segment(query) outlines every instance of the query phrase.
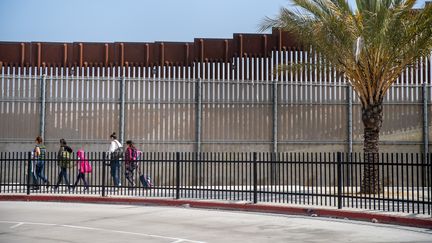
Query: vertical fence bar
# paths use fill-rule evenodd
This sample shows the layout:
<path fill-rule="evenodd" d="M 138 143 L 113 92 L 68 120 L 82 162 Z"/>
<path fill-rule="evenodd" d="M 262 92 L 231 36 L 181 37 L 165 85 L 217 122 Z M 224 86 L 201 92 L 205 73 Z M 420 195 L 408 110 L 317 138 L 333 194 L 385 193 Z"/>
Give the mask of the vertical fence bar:
<path fill-rule="evenodd" d="M 426 161 L 427 155 L 429 151 L 428 147 L 429 143 L 429 135 L 428 112 L 428 90 L 427 83 L 423 83 L 423 146 L 424 144 L 423 152 L 424 156 L 425 154 L 424 161 Z"/>
<path fill-rule="evenodd" d="M 106 195 L 106 191 L 104 190 L 106 190 L 105 186 L 106 187 L 105 183 L 106 181 L 106 152 L 103 152 L 102 155 L 102 197 L 105 197 Z M 100 163 L 100 160 L 99 161 Z"/>
<path fill-rule="evenodd" d="M 351 85 L 348 85 L 347 88 L 347 93 L 348 105 L 347 110 L 348 108 L 348 115 L 347 113 L 348 119 L 347 118 L 348 137 L 348 152 L 351 154 L 353 151 L 353 121 L 352 117 L 353 109 L 353 93 Z"/>
<path fill-rule="evenodd" d="M 257 154 L 255 151 L 253 154 L 253 203 L 256 204 L 257 202 L 257 174 L 258 176 L 257 169 Z"/>
<path fill-rule="evenodd" d="M 338 209 L 342 209 L 342 154 L 341 152 L 337 152 L 337 179 L 338 183 L 337 192 L 338 201 L 337 203 Z"/>
<path fill-rule="evenodd" d="M 427 173 L 429 181 L 428 191 L 428 202 L 429 200 L 428 207 L 428 213 L 432 218 L 432 213 L 431 209 L 432 205 L 432 174 L 431 176 L 432 170 L 432 153 L 431 153 L 427 155 L 427 161 L 426 161 L 428 168 L 428 173 Z"/>
<path fill-rule="evenodd" d="M 176 152 L 176 199 L 180 199 L 180 152 Z"/>
<path fill-rule="evenodd" d="M 3 183 L 4 164 L 5 162 L 3 159 L 3 152 L 0 151 L 0 193 L 2 192 L 3 184 L 6 184 L 6 180 L 5 179 Z M 20 182 L 18 186 L 21 188 L 21 174 L 20 177 Z M 25 152 L 24 155 L 25 157 Z M 20 172 L 22 171 L 21 169 Z M 23 157 L 22 159 L 24 159 Z M 21 192 L 21 189 L 20 190 Z"/>
<path fill-rule="evenodd" d="M 124 144 L 125 131 L 125 74 L 123 71 L 123 75 L 121 79 L 120 80 L 120 116 L 119 129 L 119 133 L 120 143 L 123 144 Z"/>
<path fill-rule="evenodd" d="M 277 168 L 277 164 L 275 163 L 276 159 L 276 155 L 278 151 L 278 135 L 277 137 L 278 131 L 278 85 L 277 80 L 273 80 L 273 87 L 272 91 L 273 97 L 272 108 L 273 114 L 272 118 L 273 118 L 272 128 L 273 148 L 273 152 L 271 156 L 272 159 L 270 169 L 271 167 L 271 182 L 273 186 L 276 182 L 276 178 L 279 170 Z"/>
<path fill-rule="evenodd" d="M 46 75 L 42 75 L 40 81 L 41 79 L 41 89 L 40 93 L 41 101 L 40 123 L 40 126 L 39 131 L 42 138 L 45 139 L 45 130 L 46 112 Z"/>
<path fill-rule="evenodd" d="M 196 152 L 199 154 L 201 151 L 201 144 L 202 116 L 202 89 L 201 80 L 199 77 L 196 82 L 196 95 L 195 99 L 196 103 L 196 134 L 195 132 L 196 140 Z"/>
<path fill-rule="evenodd" d="M 274 80 L 273 83 L 273 103 L 272 101 L 273 109 L 273 124 L 272 128 L 273 148 L 273 153 L 277 153 L 278 151 L 278 136 L 277 138 L 278 130 L 278 93 L 277 80 Z"/>
<path fill-rule="evenodd" d="M 31 176 L 32 158 L 31 159 L 32 155 L 31 152 L 28 152 L 28 158 L 27 175 L 27 195 L 30 195 L 30 184 Z"/>
<path fill-rule="evenodd" d="M 347 87 L 347 97 L 348 101 L 347 112 L 348 112 L 347 116 L 348 142 L 348 154 L 351 155 L 353 152 L 353 101 L 353 93 L 352 88 L 350 84 L 348 84 Z M 347 167 L 346 165 L 347 171 L 347 176 L 346 178 L 347 186 L 351 186 L 351 180 L 350 175 L 353 174 L 349 171 L 352 170 L 351 157 L 351 156 L 347 156 Z"/>
<path fill-rule="evenodd" d="M 9 180 L 10 176 L 11 172 L 10 173 L 11 161 L 10 163 L 11 157 L 11 152 L 8 152 L 6 158 L 6 162 L 7 160 L 6 165 L 5 175 L 6 177 L 8 182 L 6 184 L 6 190 L 9 191 L 10 191 L 10 178 Z"/>
<path fill-rule="evenodd" d="M 200 161 L 201 148 L 201 144 L 202 122 L 202 83 L 200 78 L 198 78 L 195 85 L 196 93 L 195 101 L 196 103 L 196 129 L 195 133 L 196 145 L 196 149 L 197 161 Z M 197 163 L 193 163 L 192 166 L 193 173 L 192 177 L 192 181 L 193 185 L 196 185 L 199 177 L 198 170 L 199 165 Z"/>
<path fill-rule="evenodd" d="M 20 184 L 22 184 L 22 179 L 21 181 L 22 175 L 22 168 L 21 170 L 22 160 L 26 158 L 25 157 L 26 153 L 24 152 L 18 152 L 17 156 L 18 158 L 16 162 L 15 161 L 16 166 L 15 175 L 15 190 L 16 192 L 20 192 L 21 191 L 21 187 Z M 0 191 L 1 193 L 1 189 Z M 45 175 L 46 177 L 46 174 Z"/>

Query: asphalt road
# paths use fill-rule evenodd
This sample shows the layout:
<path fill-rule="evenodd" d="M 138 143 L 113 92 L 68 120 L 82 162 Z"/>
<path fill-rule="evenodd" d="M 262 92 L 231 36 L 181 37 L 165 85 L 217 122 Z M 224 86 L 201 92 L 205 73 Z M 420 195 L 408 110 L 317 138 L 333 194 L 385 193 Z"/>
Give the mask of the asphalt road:
<path fill-rule="evenodd" d="M 33 243 L 44 242 L 136 242 L 168 242 L 172 243 L 187 242 L 432 242 L 432 231 L 424 229 L 325 218 L 266 214 L 201 209 L 166 207 L 119 205 L 33 202 L 0 202 L 0 242 L 29 242 Z"/>

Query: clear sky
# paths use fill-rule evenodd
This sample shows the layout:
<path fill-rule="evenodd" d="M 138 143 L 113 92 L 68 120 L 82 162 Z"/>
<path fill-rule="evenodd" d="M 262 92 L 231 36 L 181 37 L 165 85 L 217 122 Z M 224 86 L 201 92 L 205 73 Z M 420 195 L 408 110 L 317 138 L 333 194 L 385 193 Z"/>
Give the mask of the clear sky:
<path fill-rule="evenodd" d="M 195 38 L 203 37 L 208 38 L 231 38 L 233 33 L 257 33 L 259 22 L 266 16 L 276 16 L 281 6 L 287 7 L 291 6 L 289 0 L 116 0 L 0 0 L 0 41 L 32 41 L 55 42 L 72 42 L 76 41 L 93 42 L 113 42 L 117 41 L 132 42 L 177 41 L 191 41 Z M 419 0 L 417 6 L 423 7 L 424 0 Z"/>

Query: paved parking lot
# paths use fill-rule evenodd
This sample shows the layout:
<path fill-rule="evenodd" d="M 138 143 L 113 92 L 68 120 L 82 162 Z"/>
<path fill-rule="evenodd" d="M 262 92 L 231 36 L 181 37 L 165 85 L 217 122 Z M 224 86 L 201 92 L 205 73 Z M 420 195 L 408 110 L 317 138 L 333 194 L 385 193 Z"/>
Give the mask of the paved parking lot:
<path fill-rule="evenodd" d="M 293 216 L 240 212 L 173 207 L 96 204 L 60 203 L 37 202 L 0 202 L 0 242 L 159 242 L 308 242 L 431 242 L 432 236 L 432 230 L 344 220 L 312 217 Z"/>

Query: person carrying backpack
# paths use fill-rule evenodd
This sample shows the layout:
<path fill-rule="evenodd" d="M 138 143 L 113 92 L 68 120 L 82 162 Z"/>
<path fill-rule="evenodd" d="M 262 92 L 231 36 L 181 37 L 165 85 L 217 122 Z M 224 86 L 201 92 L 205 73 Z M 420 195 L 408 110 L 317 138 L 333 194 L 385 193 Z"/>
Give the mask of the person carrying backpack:
<path fill-rule="evenodd" d="M 120 164 L 120 160 L 123 156 L 124 152 L 123 153 L 123 148 L 119 141 L 118 142 L 116 134 L 114 131 L 110 136 L 111 141 L 108 153 L 110 157 L 111 176 L 112 176 L 114 183 L 115 186 L 121 186 L 120 180 L 119 177 Z"/>
<path fill-rule="evenodd" d="M 43 140 L 41 136 L 37 136 L 35 140 L 36 144 L 33 151 L 34 158 L 36 163 L 35 170 L 32 174 L 34 185 L 32 188 L 34 190 L 38 190 L 39 188 L 39 183 L 38 179 L 39 179 L 48 186 L 49 185 L 49 181 L 48 180 L 44 174 L 45 168 L 45 161 L 46 147 L 42 144 Z"/>
<path fill-rule="evenodd" d="M 135 171 L 138 166 L 137 161 L 138 151 L 134 144 L 131 140 L 127 140 L 129 141 L 126 141 L 127 147 L 125 154 L 125 176 L 131 186 L 134 187 L 136 186 L 135 181 Z"/>
<path fill-rule="evenodd" d="M 57 155 L 58 159 L 58 164 L 60 168 L 60 171 L 58 175 L 58 179 L 56 184 L 54 187 L 55 190 L 59 188 L 60 182 L 61 184 L 64 177 L 65 181 L 65 182 L 68 187 L 68 189 L 71 189 L 69 182 L 67 170 L 72 166 L 72 153 L 73 151 L 71 147 L 68 146 L 64 138 L 60 139 L 60 147 Z"/>
<path fill-rule="evenodd" d="M 75 182 L 71 189 L 73 189 L 76 187 L 79 182 L 79 180 L 83 180 L 84 185 L 85 187 L 84 191 L 88 190 L 89 188 L 89 186 L 85 178 L 85 174 L 87 173 L 91 173 L 92 171 L 92 169 L 91 165 L 85 156 L 84 150 L 80 149 L 77 152 L 78 162 L 77 164 L 78 168 L 77 168 L 79 173 L 78 174 Z"/>

